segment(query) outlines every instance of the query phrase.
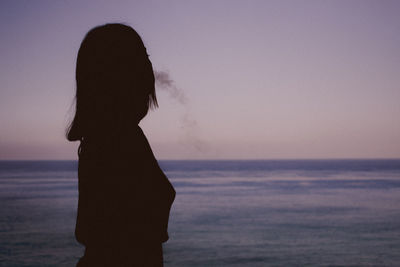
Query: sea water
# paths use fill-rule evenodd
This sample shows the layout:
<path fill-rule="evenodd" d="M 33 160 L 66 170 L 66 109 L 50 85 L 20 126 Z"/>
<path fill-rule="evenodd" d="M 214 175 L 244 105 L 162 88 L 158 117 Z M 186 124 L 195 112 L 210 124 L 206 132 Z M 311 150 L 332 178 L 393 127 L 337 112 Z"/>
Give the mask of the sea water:
<path fill-rule="evenodd" d="M 171 211 L 169 226 L 170 239 L 164 246 L 165 267 L 172 266 L 400 266 L 400 160 L 268 160 L 264 161 L 160 161 L 160 165 L 176 189 L 177 195 Z M 74 233 L 78 193 L 77 188 L 77 161 L 0 161 L 0 266 L 73 266 L 83 253 L 83 247 L 74 240 Z"/>

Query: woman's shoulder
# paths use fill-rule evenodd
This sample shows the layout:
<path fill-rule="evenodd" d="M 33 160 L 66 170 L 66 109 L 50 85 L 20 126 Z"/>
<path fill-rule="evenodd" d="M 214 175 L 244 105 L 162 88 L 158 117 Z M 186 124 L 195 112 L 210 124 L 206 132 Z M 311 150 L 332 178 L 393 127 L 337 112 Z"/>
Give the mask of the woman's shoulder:
<path fill-rule="evenodd" d="M 118 135 L 105 137 L 101 139 L 94 139 L 88 138 L 82 140 L 79 149 L 79 159 L 83 161 L 112 162 L 128 162 L 132 165 L 136 164 L 145 164 L 151 161 L 155 160 L 150 145 L 141 128 L 138 125 L 130 127 Z"/>
<path fill-rule="evenodd" d="M 121 134 L 121 135 L 117 137 L 116 143 L 116 147 L 117 151 L 123 154 L 142 154 L 151 149 L 147 139 L 144 134 L 142 130 L 139 126 L 135 126 L 137 127 L 132 127 L 122 133 Z"/>

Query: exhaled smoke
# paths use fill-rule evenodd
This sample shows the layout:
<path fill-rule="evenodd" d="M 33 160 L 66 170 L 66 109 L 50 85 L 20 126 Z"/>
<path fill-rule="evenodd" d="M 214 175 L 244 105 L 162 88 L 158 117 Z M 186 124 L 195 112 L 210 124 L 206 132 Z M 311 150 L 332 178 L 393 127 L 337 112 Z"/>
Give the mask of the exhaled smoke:
<path fill-rule="evenodd" d="M 198 136 L 198 130 L 197 121 L 193 117 L 189 109 L 189 102 L 183 90 L 176 86 L 175 82 L 170 76 L 168 72 L 162 71 L 155 71 L 154 74 L 156 87 L 159 89 L 164 90 L 168 93 L 170 97 L 177 101 L 185 108 L 184 113 L 180 121 L 181 126 L 185 133 L 185 141 L 191 144 L 197 151 L 204 152 L 205 144 Z"/>
<path fill-rule="evenodd" d="M 206 145 L 204 141 L 199 137 L 198 133 L 199 131 L 197 122 L 193 117 L 187 109 L 185 113 L 182 117 L 181 120 L 182 128 L 185 132 L 185 138 L 184 142 L 187 142 L 193 146 L 197 151 L 201 152 L 205 152 Z"/>
<path fill-rule="evenodd" d="M 168 73 L 164 71 L 155 71 L 154 73 L 156 86 L 157 88 L 165 90 L 169 93 L 169 95 L 180 103 L 184 105 L 187 104 L 187 98 L 183 91 L 176 86 L 174 81 L 170 78 L 169 73 Z"/>

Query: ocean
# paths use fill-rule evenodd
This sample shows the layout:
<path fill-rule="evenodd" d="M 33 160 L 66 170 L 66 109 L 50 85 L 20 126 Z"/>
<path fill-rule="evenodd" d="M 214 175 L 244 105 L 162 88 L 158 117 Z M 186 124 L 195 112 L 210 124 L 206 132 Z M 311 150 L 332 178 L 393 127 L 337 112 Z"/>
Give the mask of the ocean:
<path fill-rule="evenodd" d="M 176 189 L 177 195 L 171 211 L 169 226 L 170 239 L 164 246 L 165 266 L 400 266 L 400 160 L 300 160 L 212 161 L 160 161 L 160 165 Z M 83 247 L 74 240 L 74 232 L 78 194 L 77 187 L 77 161 L 0 161 L 0 266 L 14 267 L 34 266 L 73 266 L 83 254 Z"/>

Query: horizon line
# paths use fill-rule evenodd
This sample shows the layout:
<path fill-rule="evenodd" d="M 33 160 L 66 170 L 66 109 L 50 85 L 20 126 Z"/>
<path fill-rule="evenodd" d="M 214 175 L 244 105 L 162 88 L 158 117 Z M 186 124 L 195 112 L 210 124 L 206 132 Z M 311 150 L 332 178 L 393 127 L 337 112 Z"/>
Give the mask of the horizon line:
<path fill-rule="evenodd" d="M 378 157 L 374 158 L 370 157 L 361 158 L 351 157 L 338 157 L 334 158 L 248 158 L 244 159 L 230 158 L 210 158 L 192 159 L 188 158 L 184 159 L 176 159 L 178 158 L 171 159 L 167 159 L 163 158 L 161 159 L 157 159 L 157 161 L 286 161 L 315 161 L 319 160 L 323 161 L 336 160 L 400 160 L 400 157 L 394 158 L 396 157 Z M 77 161 L 80 159 L 0 159 L 0 162 L 9 161 Z"/>

